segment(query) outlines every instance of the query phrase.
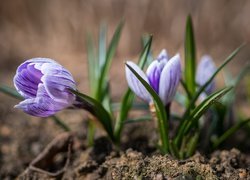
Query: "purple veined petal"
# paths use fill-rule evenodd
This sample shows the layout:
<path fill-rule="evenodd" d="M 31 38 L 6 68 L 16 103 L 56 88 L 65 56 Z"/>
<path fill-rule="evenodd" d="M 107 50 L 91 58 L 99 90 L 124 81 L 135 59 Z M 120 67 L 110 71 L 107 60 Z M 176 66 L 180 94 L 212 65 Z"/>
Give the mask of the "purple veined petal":
<path fill-rule="evenodd" d="M 168 55 L 166 49 L 163 49 L 160 53 L 157 58 L 158 61 L 165 61 L 165 64 L 168 60 Z"/>
<path fill-rule="evenodd" d="M 26 67 L 31 63 L 26 61 L 20 65 L 19 66 L 16 71 L 16 75 L 17 74 L 23 70 L 28 68 Z"/>
<path fill-rule="evenodd" d="M 71 77 L 67 77 L 60 74 L 56 74 L 58 75 L 45 75 L 42 77 L 42 81 L 46 90 L 46 91 L 50 97 L 51 98 L 55 101 L 59 103 L 61 103 L 71 105 L 75 99 L 75 95 L 74 95 L 68 90 L 71 89 L 76 89 L 76 85 L 74 81 L 71 80 Z"/>
<path fill-rule="evenodd" d="M 53 76 L 57 75 L 61 77 L 63 77 L 67 79 L 70 79 L 73 83 L 74 81 L 72 74 L 62 66 L 59 64 L 51 63 L 53 64 L 46 63 L 44 64 L 43 64 L 41 68 L 41 72 L 45 75 L 49 75 Z"/>
<path fill-rule="evenodd" d="M 152 62 L 147 69 L 146 74 L 148 79 L 151 86 L 156 92 L 157 94 L 159 91 L 159 82 L 161 73 L 161 69 L 159 67 L 158 69 L 159 62 L 155 60 L 155 61 Z"/>
<path fill-rule="evenodd" d="M 43 74 L 42 75 L 41 71 L 35 68 L 35 64 L 31 63 L 29 65 L 28 63 L 27 69 L 29 72 L 33 77 L 33 79 L 36 79 L 36 81 L 40 81 L 41 78 Z"/>
<path fill-rule="evenodd" d="M 179 53 L 169 60 L 162 71 L 160 79 L 159 90 L 159 95 L 164 104 L 165 105 L 172 101 L 173 98 L 177 90 L 181 76 L 181 66 Z"/>
<path fill-rule="evenodd" d="M 69 106 L 69 104 L 67 103 L 57 102 L 52 99 L 47 93 L 43 84 L 41 82 L 38 86 L 37 98 L 33 98 L 27 99 L 21 102 L 17 105 L 16 104 L 15 108 L 21 109 L 28 114 L 35 116 L 42 117 L 46 117 L 50 116 L 63 109 Z"/>
<path fill-rule="evenodd" d="M 152 100 L 150 95 L 143 85 L 142 84 L 138 79 L 131 71 L 128 67 L 125 67 L 126 78 L 128 83 L 128 85 L 130 88 L 136 95 L 142 99 L 147 102 L 151 102 L 151 100 Z M 136 64 L 131 61 L 127 61 L 126 63 L 132 67 L 145 81 L 149 83 L 147 78 L 145 74 Z"/>
<path fill-rule="evenodd" d="M 159 92 L 159 81 L 161 73 L 168 60 L 167 52 L 164 48 L 158 56 L 157 59 L 152 62 L 149 66 L 146 72 L 146 74 L 148 78 L 150 84 L 157 93 Z"/>
<path fill-rule="evenodd" d="M 37 57 L 39 58 L 33 58 L 26 61 L 27 62 L 31 63 L 29 64 L 33 64 L 35 65 L 34 67 L 39 70 L 41 71 L 41 66 L 45 63 L 54 64 L 58 64 L 57 62 L 49 58 L 43 58 Z"/>
<path fill-rule="evenodd" d="M 13 80 L 14 84 L 14 85 L 19 93 L 24 97 L 27 98 L 34 98 L 36 96 L 37 88 L 38 84 L 41 82 L 40 79 L 36 78 L 28 69 L 22 69 L 21 71 L 17 72 Z"/>
<path fill-rule="evenodd" d="M 61 110 L 61 108 L 58 108 L 56 103 L 50 98 L 46 98 L 38 97 L 39 98 L 35 98 L 27 99 L 21 102 L 17 105 L 16 104 L 15 108 L 21 109 L 28 114 L 39 117 L 47 117 L 52 115 Z"/>
<path fill-rule="evenodd" d="M 71 95 L 72 99 L 71 102 L 68 97 L 62 97 L 65 99 L 58 99 L 54 98 L 54 99 L 50 97 L 50 96 L 46 90 L 45 85 L 41 83 L 40 83 L 38 87 L 37 97 L 46 99 L 50 99 L 54 101 L 54 105 L 55 105 L 54 109 L 56 110 L 60 110 L 68 107 L 71 105 L 72 105 L 74 98 L 75 100 L 74 96 Z"/>
<path fill-rule="evenodd" d="M 201 59 L 201 60 L 197 68 L 196 79 L 197 84 L 201 86 L 205 84 L 214 73 L 216 71 L 216 67 L 211 57 L 207 55 L 204 55 Z M 207 87 L 205 91 L 206 91 L 206 93 L 210 94 L 214 91 L 215 87 L 215 83 L 213 80 Z"/>

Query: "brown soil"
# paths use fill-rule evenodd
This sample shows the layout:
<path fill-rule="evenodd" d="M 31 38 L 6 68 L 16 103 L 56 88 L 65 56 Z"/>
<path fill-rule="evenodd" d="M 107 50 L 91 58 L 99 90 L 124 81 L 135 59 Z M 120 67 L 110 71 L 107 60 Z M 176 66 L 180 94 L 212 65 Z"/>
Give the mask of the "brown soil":
<path fill-rule="evenodd" d="M 235 149 L 228 151 L 217 151 L 212 154 L 210 158 L 206 158 L 198 153 L 186 160 L 177 160 L 167 155 L 163 156 L 156 151 L 147 155 L 132 149 L 128 149 L 125 151 L 117 151 L 113 149 L 111 144 L 108 139 L 101 137 L 96 140 L 94 147 L 86 149 L 82 147 L 80 148 L 78 140 L 74 139 L 73 143 L 75 147 L 74 152 L 71 154 L 63 152 L 59 152 L 55 155 L 54 162 L 48 161 L 52 159 L 43 158 L 43 160 L 47 160 L 44 165 L 44 169 L 39 169 L 28 167 L 19 177 L 19 179 L 70 179 L 174 179 L 178 180 L 185 179 L 250 179 L 250 159 L 243 154 L 241 154 L 239 150 Z M 68 158 L 70 158 L 70 163 L 65 165 L 65 161 L 62 160 Z M 67 136 L 72 138 L 72 135 L 62 134 L 59 138 Z M 61 173 L 58 171 L 62 170 Z"/>
<path fill-rule="evenodd" d="M 16 157 L 10 156 L 1 151 L 1 162 L 0 179 L 12 179 L 18 176 L 18 179 L 112 179 L 177 179 L 175 180 L 188 179 L 250 179 L 250 157 L 235 149 L 213 152 L 211 156 L 205 157 L 197 152 L 193 157 L 185 160 L 177 160 L 167 155 L 163 156 L 156 149 L 153 143 L 155 135 L 149 135 L 146 130 L 142 130 L 142 124 L 136 125 L 129 125 L 125 131 L 122 145 L 119 151 L 112 145 L 108 139 L 102 136 L 96 139 L 93 147 L 87 148 L 84 138 L 85 134 L 61 133 L 53 140 L 49 143 L 48 139 L 52 139 L 52 134 L 49 128 L 38 123 L 38 127 L 33 127 L 31 131 L 26 131 L 25 136 L 18 138 L 14 144 L 19 147 L 16 151 Z M 39 127 L 44 130 L 44 134 L 40 134 L 34 129 Z M 150 129 L 150 123 L 145 124 L 143 129 Z M 6 143 L 5 148 L 9 148 Z"/>

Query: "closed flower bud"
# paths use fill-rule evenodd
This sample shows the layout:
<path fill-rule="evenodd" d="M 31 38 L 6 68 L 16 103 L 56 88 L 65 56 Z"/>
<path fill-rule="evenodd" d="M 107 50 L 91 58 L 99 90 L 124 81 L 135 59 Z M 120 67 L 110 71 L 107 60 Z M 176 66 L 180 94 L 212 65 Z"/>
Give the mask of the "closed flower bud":
<path fill-rule="evenodd" d="M 150 84 L 150 85 L 160 97 L 164 105 L 166 105 L 171 102 L 177 90 L 178 85 L 181 77 L 181 69 L 180 58 L 179 54 L 178 54 L 173 57 L 169 59 L 167 55 L 166 50 L 162 50 L 162 51 L 156 60 L 153 61 L 149 66 L 146 72 L 146 74 L 135 64 L 131 61 L 127 62 L 144 80 Z M 152 101 L 150 94 L 147 91 L 132 72 L 126 67 L 126 76 L 129 87 L 131 88 L 134 93 L 145 101 L 149 103 Z"/>
<path fill-rule="evenodd" d="M 58 63 L 51 59 L 45 58 L 33 58 L 22 63 L 17 69 L 16 74 L 13 81 L 16 88 L 19 93 L 24 97 L 24 100 L 14 107 L 21 109 L 25 112 L 31 115 L 41 117 L 47 117 L 52 115 L 59 111 L 68 107 L 72 105 L 75 100 L 75 96 L 68 89 L 72 89 L 76 90 L 76 85 L 71 73 Z"/>
<path fill-rule="evenodd" d="M 211 57 L 207 55 L 204 55 L 201 59 L 200 63 L 198 65 L 196 75 L 196 82 L 199 86 L 203 86 L 211 77 L 215 72 L 216 71 L 216 67 Z M 215 89 L 215 81 L 213 81 L 206 87 L 205 91 L 207 95 L 211 94 Z"/>

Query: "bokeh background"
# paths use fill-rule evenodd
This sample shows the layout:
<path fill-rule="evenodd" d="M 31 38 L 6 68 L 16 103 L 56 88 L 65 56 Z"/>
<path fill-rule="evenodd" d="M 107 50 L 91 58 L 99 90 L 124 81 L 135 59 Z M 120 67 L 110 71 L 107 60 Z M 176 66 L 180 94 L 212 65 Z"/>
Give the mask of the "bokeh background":
<path fill-rule="evenodd" d="M 125 19 L 125 24 L 122 35 L 114 61 L 111 72 L 111 82 L 114 99 L 119 100 L 119 97 L 123 92 L 121 87 L 126 87 L 126 82 L 124 78 L 124 61 L 128 59 L 137 60 L 141 47 L 141 36 L 146 33 L 154 35 L 153 48 L 153 52 L 155 56 L 159 53 L 162 48 L 166 48 L 169 54 L 173 55 L 179 51 L 183 59 L 185 23 L 188 14 L 192 14 L 195 33 L 197 49 L 197 62 L 203 54 L 209 54 L 215 59 L 217 66 L 223 60 L 236 48 L 241 44 L 250 40 L 250 1 L 245 0 L 237 1 L 233 1 L 223 0 L 219 1 L 191 0 L 184 1 L 180 0 L 173 1 L 169 0 L 139 0 L 135 1 L 129 0 L 76 0 L 72 1 L 62 0 L 45 0 L 41 1 L 37 0 L 23 0 L 7 1 L 0 2 L 0 82 L 13 86 L 12 79 L 15 73 L 16 67 L 25 60 L 34 57 L 48 57 L 56 60 L 70 70 L 78 84 L 78 88 L 82 91 L 88 93 L 87 71 L 86 64 L 87 60 L 86 51 L 86 41 L 87 33 L 91 32 L 95 37 L 97 42 L 98 31 L 101 23 L 105 23 L 108 27 L 108 34 L 110 38 L 121 19 Z M 245 64 L 250 62 L 250 49 L 248 45 L 235 59 L 228 67 L 235 75 Z"/>
<path fill-rule="evenodd" d="M 108 27 L 108 36 L 111 37 L 117 24 L 122 18 L 126 21 L 115 58 L 112 66 L 111 77 L 113 98 L 118 100 L 126 87 L 126 82 L 124 78 L 124 60 L 131 59 L 136 61 L 141 49 L 141 35 L 146 33 L 153 34 L 153 53 L 156 57 L 162 48 L 166 48 L 169 54 L 173 55 L 178 52 L 184 57 L 183 51 L 186 15 L 191 14 L 193 18 L 197 49 L 197 60 L 204 54 L 210 54 L 218 65 L 236 48 L 244 42 L 250 42 L 250 1 L 244 0 L 237 1 L 227 0 L 160 0 L 49 0 L 1 0 L 0 5 L 0 82 L 13 87 L 12 79 L 18 65 L 27 59 L 35 57 L 48 57 L 56 60 L 72 72 L 80 90 L 87 93 L 88 89 L 86 60 L 86 35 L 89 31 L 97 38 L 100 23 L 106 23 Z M 53 126 L 53 122 L 35 119 L 13 108 L 18 101 L 4 95 L 0 94 L 0 140 L 1 145 L 0 154 L 6 154 L 10 156 L 2 156 L 1 162 L 7 162 L 22 156 L 28 163 L 33 156 L 42 150 L 42 146 L 38 142 L 46 144 L 54 137 L 45 127 Z M 250 47 L 246 46 L 228 67 L 236 75 L 245 64 L 250 62 Z M 28 150 L 23 147 L 27 134 L 34 138 L 33 150 Z M 244 112 L 249 111 L 244 93 L 239 93 L 240 104 Z M 79 121 L 75 120 L 70 126 L 79 126 Z M 19 126 L 26 127 L 26 135 L 23 129 L 18 129 Z M 48 133 L 47 137 L 39 135 Z M 82 119 L 81 112 L 78 119 Z M 72 119 L 72 115 L 65 119 Z M 43 139 L 37 139 L 37 135 Z M 18 167 L 19 161 L 15 161 Z M 27 151 L 32 153 L 27 155 Z"/>
<path fill-rule="evenodd" d="M 61 63 L 71 71 L 82 89 L 86 89 L 86 36 L 87 32 L 91 32 L 97 37 L 100 24 L 105 22 L 108 26 L 108 33 L 110 38 L 119 20 L 125 19 L 125 25 L 114 63 L 112 74 L 114 84 L 117 82 L 125 82 L 123 79 L 123 62 L 127 59 L 135 59 L 139 53 L 141 48 L 141 44 L 140 39 L 142 34 L 148 33 L 154 35 L 153 49 L 155 56 L 162 48 L 166 48 L 171 55 L 180 52 L 183 58 L 183 47 L 186 16 L 190 13 L 193 18 L 197 47 L 197 60 L 203 54 L 209 54 L 218 62 L 222 60 L 231 52 L 243 42 L 248 42 L 250 38 L 250 2 L 246 0 L 236 1 L 220 0 L 222 1 L 189 0 L 185 1 L 179 0 L 174 1 L 168 0 L 139 0 L 135 1 L 129 0 L 76 0 L 72 1 L 62 0 L 45 0 L 41 1 L 37 0 L 23 0 L 7 1 L 0 2 L 0 73 L 0 81 L 13 85 L 10 82 L 18 65 L 25 60 L 34 57 L 48 57 L 55 59 Z M 250 51 L 248 46 L 233 63 L 239 68 L 249 60 Z M 233 72 L 237 72 L 237 68 L 233 68 Z"/>

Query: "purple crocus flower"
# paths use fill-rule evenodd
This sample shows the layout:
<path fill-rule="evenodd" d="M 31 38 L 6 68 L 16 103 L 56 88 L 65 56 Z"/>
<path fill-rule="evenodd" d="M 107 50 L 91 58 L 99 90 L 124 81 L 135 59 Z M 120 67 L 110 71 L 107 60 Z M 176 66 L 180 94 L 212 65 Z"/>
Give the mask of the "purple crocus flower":
<path fill-rule="evenodd" d="M 215 72 L 217 68 L 216 67 L 214 63 L 212 58 L 208 55 L 203 55 L 200 62 L 198 65 L 196 75 L 196 82 L 199 86 L 203 86 L 211 77 Z M 211 94 L 215 89 L 215 81 L 213 81 L 206 87 L 205 92 L 207 95 Z"/>
<path fill-rule="evenodd" d="M 169 59 L 166 50 L 162 50 L 157 59 L 152 62 L 149 66 L 145 74 L 136 64 L 131 61 L 126 62 L 143 78 L 143 79 L 151 85 L 151 86 L 159 96 L 161 99 L 164 105 L 165 105 L 169 104 L 172 100 L 176 92 L 181 76 L 181 67 L 180 58 L 179 54 L 178 54 L 173 57 Z M 153 101 L 149 93 L 132 72 L 126 66 L 126 76 L 128 84 L 131 90 L 138 96 L 145 101 L 149 103 Z"/>
<path fill-rule="evenodd" d="M 33 58 L 22 63 L 17 69 L 16 74 L 13 80 L 17 91 L 26 99 L 14 107 L 18 108 L 31 115 L 41 117 L 47 117 L 54 114 L 59 111 L 72 105 L 75 100 L 75 96 L 67 90 L 70 88 L 75 90 L 76 86 L 75 82 L 72 77 L 71 73 L 58 63 L 51 59 L 45 58 Z"/>

